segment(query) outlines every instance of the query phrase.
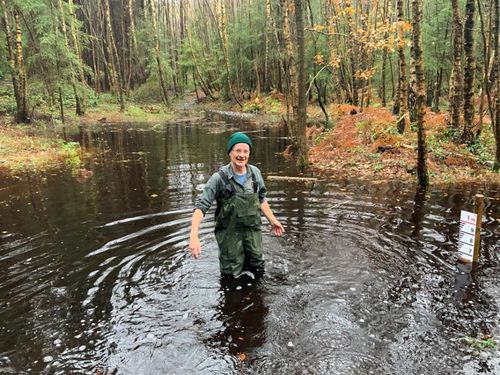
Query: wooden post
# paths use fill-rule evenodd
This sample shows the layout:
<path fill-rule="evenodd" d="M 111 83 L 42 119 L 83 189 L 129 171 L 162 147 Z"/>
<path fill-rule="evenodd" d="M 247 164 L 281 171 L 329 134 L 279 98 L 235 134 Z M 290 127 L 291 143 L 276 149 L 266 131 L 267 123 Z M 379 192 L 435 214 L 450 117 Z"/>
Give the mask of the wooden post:
<path fill-rule="evenodd" d="M 480 254 L 480 234 L 481 230 L 482 218 L 484 210 L 484 195 L 480 194 L 475 194 L 475 214 L 477 215 L 475 235 L 474 242 L 474 246 L 473 261 L 474 263 L 478 262 Z"/>

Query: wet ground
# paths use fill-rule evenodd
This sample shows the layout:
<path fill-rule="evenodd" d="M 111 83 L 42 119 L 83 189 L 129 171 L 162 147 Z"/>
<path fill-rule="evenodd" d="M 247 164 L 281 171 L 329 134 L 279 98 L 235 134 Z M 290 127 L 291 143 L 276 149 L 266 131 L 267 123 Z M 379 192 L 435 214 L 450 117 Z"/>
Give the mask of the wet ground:
<path fill-rule="evenodd" d="M 126 126 L 105 126 L 72 135 L 96 156 L 88 159 L 88 171 L 76 179 L 67 171 L 0 186 L 0 373 L 13 374 L 31 373 L 204 374 L 500 374 L 499 348 L 478 348 L 490 336 L 499 341 L 500 293 L 500 186 L 458 185 L 419 192 L 407 185 L 358 183 L 346 180 L 312 183 L 292 181 L 268 181 L 269 202 L 288 233 L 282 238 L 274 237 L 264 228 L 265 274 L 260 280 L 244 278 L 232 283 L 219 278 L 216 241 L 213 235 L 213 209 L 201 226 L 202 256 L 197 262 L 190 258 L 187 243 L 192 206 L 206 179 L 226 160 L 225 142 L 233 129 L 250 129 L 256 151 L 252 161 L 266 175 L 293 175 L 293 168 L 277 154 L 285 149 L 288 140 L 281 129 L 252 130 L 250 126 L 218 120 L 210 124 L 198 125 L 188 123 L 148 129 L 137 124 Z M 474 193 L 485 194 L 481 260 L 476 268 L 456 264 L 460 210 L 472 210 Z"/>

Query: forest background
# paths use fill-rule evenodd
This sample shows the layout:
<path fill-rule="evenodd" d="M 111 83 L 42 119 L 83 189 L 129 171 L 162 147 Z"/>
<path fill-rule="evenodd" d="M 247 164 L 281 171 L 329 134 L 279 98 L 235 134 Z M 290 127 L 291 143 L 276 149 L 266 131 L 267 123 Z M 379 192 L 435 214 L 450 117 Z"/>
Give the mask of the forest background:
<path fill-rule="evenodd" d="M 173 115 L 173 103 L 194 92 L 198 102 L 229 103 L 239 111 L 272 113 L 289 127 L 293 146 L 290 150 L 301 166 L 309 163 L 327 169 L 337 170 L 370 163 L 373 171 L 384 169 L 417 175 L 419 185 L 428 184 L 429 164 L 442 164 L 443 170 L 460 166 L 484 170 L 499 170 L 500 160 L 499 0 L 120 0 L 0 0 L 0 13 L 3 41 L 0 51 L 0 115 L 14 117 L 17 123 L 40 121 L 63 124 L 70 117 L 109 113 L 111 108 L 142 118 L 156 111 L 159 117 Z M 307 122 L 321 124 L 326 131 L 315 138 L 314 148 L 309 150 Z M 2 126 L 2 137 L 21 135 Z M 391 153 L 395 162 L 387 163 L 384 158 Z M 352 132 L 355 141 L 344 137 Z"/>

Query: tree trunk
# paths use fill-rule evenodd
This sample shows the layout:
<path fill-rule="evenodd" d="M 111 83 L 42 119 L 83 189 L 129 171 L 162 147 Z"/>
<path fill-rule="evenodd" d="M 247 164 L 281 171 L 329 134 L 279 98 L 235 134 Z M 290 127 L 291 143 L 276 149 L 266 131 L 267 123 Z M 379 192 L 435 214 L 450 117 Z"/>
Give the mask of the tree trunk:
<path fill-rule="evenodd" d="M 475 6 L 475 0 L 467 0 L 465 10 L 464 41 L 465 62 L 464 71 L 464 124 L 462 136 L 462 141 L 470 145 L 475 141 L 476 137 L 473 130 L 474 124 L 474 94 L 475 66 L 476 68 L 474 53 L 474 28 Z"/>
<path fill-rule="evenodd" d="M 294 0 L 295 8 L 295 15 L 297 47 L 297 95 L 298 97 L 296 117 L 294 120 L 296 141 L 297 143 L 297 165 L 301 170 L 308 166 L 308 154 L 306 138 L 306 115 L 307 105 L 306 88 L 305 65 L 305 58 L 304 25 L 303 17 L 302 0 Z"/>
<path fill-rule="evenodd" d="M 425 83 L 422 54 L 421 26 L 422 0 L 412 0 L 412 10 L 413 14 L 412 25 L 413 46 L 412 47 L 412 60 L 415 64 L 416 92 L 416 111 L 417 133 L 418 140 L 417 171 L 418 185 L 424 189 L 428 184 L 428 180 L 426 160 L 427 155 L 426 146 L 426 137 L 424 125 L 425 107 Z"/>
<path fill-rule="evenodd" d="M 272 30 L 272 15 L 271 0 L 266 0 L 266 19 L 265 42 L 264 68 L 263 87 L 264 91 L 268 92 L 270 89 L 270 80 L 268 76 L 269 74 L 269 57 L 270 41 L 270 37 Z"/>
<path fill-rule="evenodd" d="M 210 86 L 204 79 L 200 71 L 199 63 L 198 63 L 196 55 L 193 49 L 191 34 L 191 33 L 188 27 L 187 30 L 187 37 L 190 49 L 192 60 L 193 58 L 193 66 L 194 70 L 200 81 L 200 86 L 205 94 L 206 95 L 210 97 L 212 99 L 214 99 L 214 97 Z"/>
<path fill-rule="evenodd" d="M 70 79 L 73 92 L 75 100 L 76 108 L 76 114 L 79 116 L 83 115 L 81 101 L 76 86 L 76 80 L 74 64 L 70 57 L 70 67 L 71 75 Z M 64 44 L 64 45 L 68 54 L 71 50 L 68 39 L 67 32 L 65 16 L 64 11 L 63 4 L 62 0 L 58 0 L 59 14 L 60 18 L 60 22 Z M 62 98 L 62 95 L 59 96 Z M 59 70 L 58 73 L 59 76 Z"/>
<path fill-rule="evenodd" d="M 87 86 L 84 73 L 84 65 L 83 60 L 81 54 L 81 49 L 76 27 L 76 17 L 74 11 L 74 7 L 73 0 L 68 0 L 68 4 L 70 16 L 70 27 L 72 40 L 74 51 L 78 60 L 78 67 L 79 79 L 81 86 L 81 102 L 80 115 L 83 115 L 85 113 L 87 106 L 87 97 L 86 88 Z"/>
<path fill-rule="evenodd" d="M 386 102 L 386 78 L 388 50 L 386 45 L 384 45 L 382 55 L 381 77 L 380 90 L 380 95 L 382 107 L 386 107 L 387 103 Z M 383 7 L 383 17 L 384 27 L 389 29 L 388 25 L 388 21 L 387 17 L 389 4 L 387 0 L 385 0 Z M 387 30 L 384 34 L 384 42 L 388 44 L 389 37 L 389 33 Z"/>
<path fill-rule="evenodd" d="M 488 82 L 488 78 L 489 66 L 491 58 L 491 35 L 487 38 L 484 22 L 482 8 L 480 0 L 478 0 L 477 3 L 478 8 L 478 12 L 481 28 L 481 33 L 483 45 L 483 55 L 482 78 L 482 85 L 480 95 L 479 122 L 477 134 L 479 136 L 483 129 L 485 97 L 486 96 L 488 102 L 488 106 L 491 114 L 491 94 Z M 494 124 L 494 119 L 492 119 L 492 124 Z"/>
<path fill-rule="evenodd" d="M 17 108 L 16 122 L 21 123 L 19 122 L 26 123 L 30 122 L 28 111 L 27 96 L 27 80 L 23 54 L 22 35 L 19 11 L 16 8 L 14 11 L 14 17 L 16 34 L 16 70 L 18 79 L 19 95 L 19 102 Z"/>
<path fill-rule="evenodd" d="M 102 4 L 103 4 L 104 8 L 104 13 L 106 28 L 106 39 L 109 61 L 110 59 L 109 69 L 111 76 L 111 81 L 116 95 L 119 95 L 120 107 L 120 111 L 125 111 L 125 106 L 123 92 L 123 88 L 121 76 L 121 71 L 119 65 L 119 60 L 115 42 L 111 20 L 109 0 L 104 0 Z"/>
<path fill-rule="evenodd" d="M 498 1 L 495 1 L 494 18 L 493 34 L 494 46 L 494 61 L 493 66 L 496 71 L 496 90 L 495 113 L 493 117 L 495 120 L 492 119 L 493 131 L 495 138 L 496 148 L 494 170 L 498 172 L 500 169 L 500 59 L 499 36 L 500 5 Z"/>
<path fill-rule="evenodd" d="M 22 102 L 19 90 L 19 86 L 16 65 L 16 61 L 13 49 L 13 44 L 12 39 L 15 39 L 15 36 L 13 36 L 11 31 L 8 14 L 5 2 L 5 0 L 0 0 L 0 3 L 2 7 L 3 15 L 3 24 L 6 38 L 6 42 L 8 62 L 10 72 L 12 79 L 13 88 L 16 101 L 16 105 L 17 109 L 22 108 Z"/>
<path fill-rule="evenodd" d="M 416 66 L 414 59 L 413 44 L 410 50 L 410 75 L 409 73 L 410 81 L 408 87 L 408 107 L 409 113 L 410 123 L 418 121 L 417 120 L 417 81 L 415 68 Z"/>
<path fill-rule="evenodd" d="M 129 70 L 126 79 L 126 89 L 129 90 L 135 82 L 136 72 L 137 66 L 136 68 L 137 45 L 135 25 L 133 10 L 133 0 L 127 0 L 126 10 L 127 14 L 128 22 L 128 42 L 127 40 L 128 48 Z"/>
<path fill-rule="evenodd" d="M 297 75 L 295 58 L 295 54 L 291 37 L 289 18 L 289 5 L 288 0 L 280 0 L 283 14 L 282 20 L 283 30 L 283 36 L 287 54 L 288 77 L 285 77 L 288 89 L 287 98 L 287 111 L 288 123 L 290 123 L 289 108 L 292 106 L 293 118 L 295 118 L 296 109 L 298 105 L 298 100 Z M 294 139 L 296 135 L 294 133 L 294 127 L 290 128 L 291 137 Z"/>
<path fill-rule="evenodd" d="M 439 106 L 441 93 L 442 85 L 443 72 L 443 68 L 441 67 L 438 72 L 436 77 L 436 81 L 434 87 L 435 88 L 434 92 L 433 105 L 432 110 L 437 113 L 441 111 L 440 110 Z"/>
<path fill-rule="evenodd" d="M 410 125 L 410 120 L 408 110 L 408 88 L 406 67 L 405 44 L 404 30 L 403 26 L 405 22 L 403 10 L 403 0 L 397 0 L 397 9 L 398 15 L 397 34 L 398 38 L 397 45 L 399 61 L 399 81 L 398 86 L 400 109 L 399 115 L 400 115 L 397 125 L 399 133 L 404 133 L 405 129 L 408 129 Z"/>
<path fill-rule="evenodd" d="M 382 102 L 381 103 L 382 107 L 386 107 L 387 106 L 386 97 L 386 76 L 387 56 L 387 51 L 384 47 L 382 61 L 381 73 L 380 96 Z"/>
<path fill-rule="evenodd" d="M 453 41 L 453 54 L 454 58 L 451 81 L 450 96 L 450 106 L 451 128 L 456 134 L 461 127 L 461 112 L 463 97 L 463 84 L 462 61 L 463 37 L 463 27 L 458 5 L 458 0 L 451 0 L 453 15 L 453 28 L 454 32 Z"/>
<path fill-rule="evenodd" d="M 50 2 L 50 9 L 52 25 L 52 31 L 55 36 L 53 40 L 53 52 L 55 57 L 56 65 L 57 80 L 58 90 L 58 99 L 59 103 L 60 117 L 62 124 L 65 124 L 64 101 L 63 102 L 62 86 L 61 82 L 63 78 L 61 73 L 60 62 L 61 60 L 59 52 L 60 50 L 59 45 L 59 41 L 62 39 L 59 33 L 58 24 L 64 24 L 64 20 L 63 14 L 61 1 L 57 2 L 60 10 L 60 16 L 63 17 L 60 21 L 57 19 L 55 7 L 52 0 Z M 74 85 L 73 83 L 73 88 L 78 111 L 79 107 Z M 65 45 L 67 48 L 67 40 Z"/>
<path fill-rule="evenodd" d="M 316 80 L 318 74 L 317 69 L 317 64 L 313 64 L 314 68 L 314 72 L 313 82 L 317 91 L 317 95 L 318 103 L 325 117 L 325 128 L 327 128 L 329 124 L 329 117 L 327 112 L 324 106 L 323 101 L 320 85 L 318 83 L 317 78 Z M 311 27 L 314 31 L 315 25 L 313 17 L 313 13 L 310 0 L 307 0 L 307 2 L 309 13 Z M 316 56 L 318 52 L 317 37 L 313 35 L 314 56 Z"/>
<path fill-rule="evenodd" d="M 231 68 L 229 60 L 228 51 L 228 37 L 226 23 L 226 14 L 224 0 L 216 0 L 217 7 L 218 21 L 219 32 L 223 54 L 224 63 L 226 71 L 226 76 L 224 81 L 223 98 L 224 101 L 229 101 L 232 90 L 231 85 Z"/>
<path fill-rule="evenodd" d="M 173 4 L 169 3 L 165 3 L 165 19 L 166 37 L 169 42 L 168 46 L 170 58 L 170 64 L 172 71 L 172 81 L 174 92 L 176 96 L 183 92 L 182 83 L 182 79 L 180 76 L 180 72 L 177 63 L 178 59 L 177 50 L 179 49 L 177 45 L 177 34 L 174 29 L 173 20 L 174 16 L 173 11 Z"/>
<path fill-rule="evenodd" d="M 155 0 L 150 0 L 150 7 L 152 24 L 154 37 L 155 50 L 155 54 L 156 60 L 159 79 L 160 89 L 162 100 L 165 105 L 169 105 L 168 93 L 164 77 L 164 73 L 162 63 L 161 49 L 160 48 L 158 27 L 157 26 L 157 12 L 155 4 Z"/>

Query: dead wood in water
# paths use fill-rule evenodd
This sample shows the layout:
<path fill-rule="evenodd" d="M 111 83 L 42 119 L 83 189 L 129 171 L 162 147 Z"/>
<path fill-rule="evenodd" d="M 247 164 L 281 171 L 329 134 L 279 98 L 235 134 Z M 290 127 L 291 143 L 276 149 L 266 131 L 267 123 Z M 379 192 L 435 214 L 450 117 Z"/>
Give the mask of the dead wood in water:
<path fill-rule="evenodd" d="M 313 182 L 317 182 L 318 180 L 318 178 L 309 177 L 305 177 L 285 176 L 267 176 L 267 180 L 272 181 L 281 181 L 285 180 L 290 181 L 296 181 Z"/>

